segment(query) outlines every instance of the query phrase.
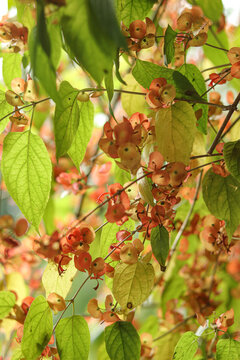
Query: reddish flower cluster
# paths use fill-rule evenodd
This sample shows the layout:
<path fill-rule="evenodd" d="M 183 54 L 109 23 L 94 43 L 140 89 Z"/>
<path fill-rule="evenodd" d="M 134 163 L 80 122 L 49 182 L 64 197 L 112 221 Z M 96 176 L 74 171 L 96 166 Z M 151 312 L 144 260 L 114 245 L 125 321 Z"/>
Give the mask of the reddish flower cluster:
<path fill-rule="evenodd" d="M 128 29 L 123 23 L 122 26 L 122 31 L 123 35 L 127 38 L 127 42 L 128 48 L 130 51 L 134 51 L 138 52 L 142 49 L 146 49 L 151 47 L 155 44 L 155 40 L 156 28 L 153 22 L 150 18 L 146 17 L 145 22 L 141 20 L 136 20 L 131 23 Z"/>
<path fill-rule="evenodd" d="M 57 183 L 61 184 L 64 188 L 66 190 L 72 191 L 75 195 L 79 194 L 83 194 L 88 188 L 87 183 L 87 179 L 86 175 L 82 172 L 80 174 L 76 171 L 72 171 L 74 172 L 61 172 L 57 178 L 56 179 Z"/>
<path fill-rule="evenodd" d="M 94 298 L 89 301 L 88 303 L 87 310 L 91 315 L 94 318 L 100 320 L 98 321 L 113 322 L 111 323 L 121 320 L 118 316 L 115 311 L 113 298 L 111 295 L 107 295 L 105 299 L 105 310 L 101 309 L 98 304 L 98 300 Z"/>
<path fill-rule="evenodd" d="M 120 158 L 120 161 L 116 161 L 119 167 L 125 170 L 129 170 L 135 175 L 140 166 L 141 155 L 139 149 L 146 141 L 149 134 L 151 134 L 151 128 L 150 123 L 145 114 L 135 113 L 128 119 L 124 117 L 123 122 L 112 127 L 108 121 L 104 126 L 104 133 L 105 137 L 101 138 L 99 142 L 99 146 L 106 154 L 115 159 Z"/>
<path fill-rule="evenodd" d="M 17 53 L 18 52 L 23 49 L 24 49 L 24 45 L 27 44 L 28 36 L 28 28 L 17 22 L 11 22 L 5 21 L 0 23 L 0 42 L 9 43 L 8 48 L 9 49 L 4 49 L 4 51 L 13 52 Z"/>
<path fill-rule="evenodd" d="M 200 234 L 200 238 L 205 248 L 210 252 L 215 254 L 220 252 L 219 251 L 223 252 L 228 252 L 230 247 L 228 243 L 228 237 L 225 230 L 225 225 L 224 221 L 217 219 L 212 215 L 209 215 L 204 218 L 203 225 L 204 227 Z"/>
<path fill-rule="evenodd" d="M 201 8 L 197 6 L 194 6 L 190 9 L 185 9 L 182 13 L 177 20 L 177 28 L 181 31 L 187 32 L 182 34 L 182 38 L 178 36 L 178 40 L 184 42 L 187 47 L 191 46 L 196 47 L 204 45 L 207 40 L 207 34 L 209 23 L 209 19 L 203 16 L 203 12 Z"/>
<path fill-rule="evenodd" d="M 155 78 L 151 83 L 149 89 L 147 93 L 146 100 L 149 105 L 152 109 L 157 110 L 160 108 L 165 108 L 170 106 L 176 95 L 176 91 L 174 86 L 170 84 L 167 84 L 167 82 L 165 78 Z"/>

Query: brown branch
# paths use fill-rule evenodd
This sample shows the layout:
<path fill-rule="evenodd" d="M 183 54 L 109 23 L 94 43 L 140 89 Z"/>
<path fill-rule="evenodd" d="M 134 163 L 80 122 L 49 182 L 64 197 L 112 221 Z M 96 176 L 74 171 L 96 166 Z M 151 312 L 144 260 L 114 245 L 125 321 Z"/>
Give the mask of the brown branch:
<path fill-rule="evenodd" d="M 235 110 L 237 109 L 237 106 L 240 100 L 240 92 L 231 106 L 231 108 L 228 113 L 224 121 L 215 138 L 213 142 L 208 151 L 208 154 L 212 154 L 212 153 L 214 150 L 219 141 L 224 130 L 227 125 L 227 124 Z"/>

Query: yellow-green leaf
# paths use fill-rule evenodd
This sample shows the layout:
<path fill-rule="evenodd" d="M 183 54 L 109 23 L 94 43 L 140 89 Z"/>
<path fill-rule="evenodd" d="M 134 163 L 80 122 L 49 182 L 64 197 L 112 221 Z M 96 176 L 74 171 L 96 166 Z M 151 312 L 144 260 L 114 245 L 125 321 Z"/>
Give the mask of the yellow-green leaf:
<path fill-rule="evenodd" d="M 136 112 L 144 113 L 146 114 L 149 110 L 149 108 L 146 102 L 145 97 L 144 95 L 137 95 L 126 93 L 122 93 L 121 97 L 121 101 L 123 109 L 124 109 L 129 116 Z M 142 88 L 137 82 L 132 75 L 133 74 L 127 74 L 124 78 L 123 80 L 128 84 L 124 86 L 123 85 L 123 90 L 131 91 L 136 92 L 143 92 Z"/>
<path fill-rule="evenodd" d="M 177 102 L 172 106 L 168 108 L 158 110 L 156 114 L 156 139 L 159 150 L 166 160 L 172 162 L 178 161 L 188 165 L 189 159 L 192 150 L 194 138 L 196 131 L 196 118 L 192 106 L 185 102 Z"/>
<path fill-rule="evenodd" d="M 20 53 L 7 53 L 3 55 L 3 63 L 2 68 L 3 78 L 6 85 L 10 90 L 11 88 L 11 81 L 15 78 L 20 77 L 21 79 L 22 74 L 21 67 L 22 57 Z"/>
<path fill-rule="evenodd" d="M 130 265 L 123 263 L 117 265 L 115 269 L 115 273 L 113 283 L 113 294 L 115 298 L 123 309 L 132 309 L 141 304 L 147 299 L 151 292 L 154 284 L 154 269 L 150 263 L 147 264 L 139 260 L 136 264 Z"/>
<path fill-rule="evenodd" d="M 44 288 L 46 292 L 46 296 L 47 298 L 50 293 L 55 292 L 65 298 L 72 285 L 72 282 L 77 270 L 74 265 L 74 261 L 70 261 L 70 262 L 66 267 L 65 265 L 66 270 L 61 276 L 59 275 L 57 265 L 53 262 L 49 262 L 44 272 L 42 277 L 42 281 Z"/>
<path fill-rule="evenodd" d="M 175 348 L 173 358 L 175 360 L 192 360 L 197 350 L 198 346 L 198 341 L 197 343 L 198 337 L 193 332 L 189 331 L 183 334 L 183 335 L 178 342 Z"/>
<path fill-rule="evenodd" d="M 56 335 L 57 347 L 61 360 L 87 360 L 89 352 L 90 344 L 90 335 L 87 323 L 85 319 L 78 315 L 76 315 L 69 318 L 62 319 L 59 323 L 56 328 Z"/>
<path fill-rule="evenodd" d="M 230 338 L 228 339 L 222 339 L 218 341 L 216 349 L 216 359 L 219 360 L 239 360 L 240 358 L 240 342 L 234 340 Z"/>
<path fill-rule="evenodd" d="M 9 314 L 9 313 L 15 304 L 16 300 L 16 298 L 14 294 L 12 292 L 8 291 L 0 291 L 0 319 L 2 319 Z"/>
<path fill-rule="evenodd" d="M 33 301 L 28 312 L 26 319 L 24 323 L 24 330 L 21 345 L 22 352 L 26 360 L 36 360 L 50 340 L 53 329 L 53 325 L 52 314 L 51 310 L 45 298 L 41 294 Z"/>
<path fill-rule="evenodd" d="M 9 112 L 13 111 L 13 107 L 9 104 L 7 102 L 5 96 L 5 92 L 1 90 L 0 91 L 0 134 L 1 134 L 7 125 L 9 121 L 9 117 L 4 118 L 6 119 L 1 120 L 1 118 L 8 114 Z"/>
<path fill-rule="evenodd" d="M 10 133 L 5 137 L 3 146 L 2 169 L 3 177 L 8 191 L 24 215 L 35 227 L 37 229 L 45 210 L 49 197 L 51 185 L 52 167 L 48 152 L 41 138 L 29 130 L 24 132 L 18 132 Z"/>

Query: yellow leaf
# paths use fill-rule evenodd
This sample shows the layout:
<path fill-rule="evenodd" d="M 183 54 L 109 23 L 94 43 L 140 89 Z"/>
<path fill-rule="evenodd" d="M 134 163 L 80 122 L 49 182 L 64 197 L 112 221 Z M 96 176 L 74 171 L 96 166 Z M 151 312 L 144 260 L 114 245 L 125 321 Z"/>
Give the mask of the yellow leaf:
<path fill-rule="evenodd" d="M 72 281 L 77 271 L 77 269 L 75 268 L 73 260 L 67 265 L 67 268 L 65 272 L 60 276 L 58 272 L 58 269 L 56 264 L 52 262 L 49 262 L 43 274 L 42 281 L 44 287 L 46 292 L 46 296 L 47 298 L 50 293 L 55 292 L 59 295 L 65 298 L 70 289 L 72 285 Z"/>
<path fill-rule="evenodd" d="M 145 96 L 143 95 L 135 95 L 127 93 L 122 93 L 121 97 L 122 107 L 130 117 L 134 112 L 147 113 L 148 111 L 148 106 L 145 100 Z M 127 86 L 123 86 L 123 90 L 138 92 L 143 92 L 143 88 L 139 85 L 131 74 L 127 74 L 124 78 L 124 80 L 127 84 Z"/>
<path fill-rule="evenodd" d="M 154 270 L 151 264 L 147 264 L 139 260 L 136 264 L 130 265 L 123 263 L 117 265 L 115 269 L 115 273 L 113 283 L 113 294 L 115 298 L 119 303 L 123 310 L 128 309 L 130 310 L 143 303 L 147 299 L 151 292 L 154 285 Z"/>
<path fill-rule="evenodd" d="M 189 158 L 192 150 L 193 144 L 194 139 L 196 131 L 196 118 L 192 106 L 185 102 L 177 102 L 172 106 L 168 108 L 163 108 L 159 110 L 156 114 L 156 139 L 159 150 L 166 160 L 172 162 L 179 161 L 177 162 L 182 162 L 187 165 L 189 162 Z"/>

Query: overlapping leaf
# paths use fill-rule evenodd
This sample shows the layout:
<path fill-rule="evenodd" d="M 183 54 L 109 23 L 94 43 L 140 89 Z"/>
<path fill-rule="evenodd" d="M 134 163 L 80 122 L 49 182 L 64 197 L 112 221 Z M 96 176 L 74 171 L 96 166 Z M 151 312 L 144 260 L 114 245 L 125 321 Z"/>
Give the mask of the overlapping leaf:
<path fill-rule="evenodd" d="M 15 304 L 16 300 L 16 298 L 13 292 L 7 291 L 0 291 L 0 319 L 2 319 L 9 314 L 9 313 Z"/>
<path fill-rule="evenodd" d="M 78 315 L 76 315 L 69 318 L 62 319 L 57 326 L 55 331 L 56 335 L 57 347 L 61 360 L 87 360 L 89 352 L 90 344 L 90 335 L 87 323 L 84 318 Z"/>
<path fill-rule="evenodd" d="M 155 124 L 156 132 L 156 139 L 159 151 L 164 156 L 165 160 L 172 162 L 178 161 L 183 163 L 188 164 L 193 145 L 194 138 L 196 131 L 196 118 L 193 110 L 190 104 L 183 102 L 176 102 L 174 105 L 168 108 L 163 108 L 157 111 L 156 116 L 156 126 Z"/>
<path fill-rule="evenodd" d="M 195 65 L 191 64 L 184 64 L 179 70 L 190 82 L 194 87 L 197 92 L 200 96 L 206 92 L 206 84 L 201 72 L 200 71 Z M 202 110 L 202 114 L 200 118 L 198 120 L 198 128 L 202 133 L 206 134 L 207 132 L 208 110 L 208 105 L 198 103 L 200 104 L 194 104 L 194 111 L 196 111 L 200 109 Z M 202 95 L 202 100 L 205 100 L 207 103 L 207 95 L 206 93 L 203 97 Z"/>
<path fill-rule="evenodd" d="M 45 210 L 49 197 L 51 186 L 52 167 L 48 152 L 41 138 L 29 131 L 10 133 L 4 138 L 2 162 L 2 171 L 4 180 L 8 191 L 24 215 L 35 227 L 37 229 Z"/>
<path fill-rule="evenodd" d="M 210 168 L 206 174 L 205 174 L 203 182 L 203 197 L 206 204 L 209 210 L 212 214 L 218 218 L 226 221 L 226 225 L 227 233 L 230 238 L 238 226 L 240 222 L 240 183 L 232 176 L 223 177 L 214 173 Z"/>
<path fill-rule="evenodd" d="M 229 142 L 225 144 L 223 149 L 224 159 L 227 166 L 227 168 L 233 177 L 235 177 L 239 182 L 240 180 L 240 140 L 233 142 Z"/>
<path fill-rule="evenodd" d="M 22 352 L 26 360 L 36 360 L 43 350 L 48 343 L 51 337 L 53 328 L 52 313 L 50 308 L 45 298 L 41 294 L 33 301 L 28 312 L 26 319 L 24 323 L 24 331 L 22 340 L 21 345 Z"/>
<path fill-rule="evenodd" d="M 176 346 L 174 352 L 173 359 L 176 360 L 192 360 L 197 350 L 198 346 L 198 341 L 197 343 L 198 337 L 193 333 L 194 332 L 188 331 L 181 337 Z"/>
<path fill-rule="evenodd" d="M 79 113 L 79 108 L 77 98 L 79 91 L 71 86 L 67 81 L 63 81 L 60 86 L 59 92 L 59 96 L 61 101 L 56 104 L 54 120 L 54 128 L 56 148 L 57 159 L 67 153 L 71 146 L 78 129 L 80 112 Z"/>
<path fill-rule="evenodd" d="M 85 155 L 87 146 L 91 137 L 94 123 L 94 107 L 90 100 L 85 103 L 81 103 L 79 111 L 80 113 L 80 117 L 78 127 L 70 148 L 69 147 L 68 153 L 78 169 Z"/>
<path fill-rule="evenodd" d="M 157 78 L 162 77 L 166 79 L 168 83 L 174 85 L 176 89 L 176 97 L 179 99 L 195 100 L 202 99 L 188 79 L 178 71 L 164 67 L 159 66 L 150 62 L 145 61 L 137 60 L 134 68 L 132 72 L 133 75 L 140 85 L 147 89 L 150 85 L 153 79 Z"/>
<path fill-rule="evenodd" d="M 119 19 L 127 26 L 133 21 L 138 19 L 143 20 L 148 14 L 153 5 L 156 1 L 154 0 L 115 0 L 115 2 Z"/>
<path fill-rule="evenodd" d="M 14 78 L 18 77 L 22 78 L 22 74 L 21 67 L 22 57 L 20 53 L 7 53 L 3 55 L 3 59 L 2 72 L 4 81 L 6 85 L 10 90 L 11 88 L 11 82 Z"/>
<path fill-rule="evenodd" d="M 216 351 L 216 360 L 239 360 L 240 358 L 240 342 L 234 340 L 230 338 L 228 339 L 221 339 L 217 342 Z"/>
<path fill-rule="evenodd" d="M 137 95 L 126 93 L 122 93 L 121 98 L 121 102 L 123 108 L 130 117 L 133 113 L 138 112 L 147 114 L 149 110 L 144 95 Z M 142 92 L 142 88 L 141 87 L 136 81 L 132 75 L 133 74 L 128 74 L 124 77 L 124 81 L 125 81 L 127 85 L 123 86 L 123 90 L 125 90 L 135 92 Z"/>
<path fill-rule="evenodd" d="M 160 265 L 163 270 L 164 270 L 165 266 L 165 262 L 167 258 L 169 250 L 169 236 L 168 232 L 164 226 L 156 226 L 158 227 L 154 227 L 151 231 L 151 244 L 153 253 Z"/>
<path fill-rule="evenodd" d="M 109 356 L 111 360 L 138 360 L 140 357 L 141 344 L 139 336 L 133 325 L 129 322 L 122 321 L 118 321 L 118 322 L 106 327 L 104 332 L 105 336 L 105 345 Z"/>
<path fill-rule="evenodd" d="M 71 288 L 73 279 L 77 271 L 73 261 L 69 261 L 71 262 L 65 267 L 65 271 L 64 272 L 60 277 L 57 266 L 54 262 L 49 262 L 44 271 L 42 278 L 42 283 L 46 293 L 47 298 L 50 293 L 55 292 L 65 298 L 70 289 Z"/>
<path fill-rule="evenodd" d="M 139 260 L 136 264 L 130 265 L 123 263 L 117 265 L 115 269 L 115 273 L 113 283 L 113 294 L 115 298 L 123 309 L 132 309 L 141 304 L 145 301 L 150 294 L 152 290 L 154 283 L 154 271 L 152 265 L 149 263 L 145 263 Z"/>
<path fill-rule="evenodd" d="M 167 65 L 171 63 L 172 59 L 173 58 L 175 53 L 175 49 L 174 45 L 175 39 L 177 35 L 177 32 L 176 32 L 172 29 L 170 25 L 168 25 L 168 26 L 165 33 L 164 42 L 164 53 L 166 57 L 166 63 Z"/>
<path fill-rule="evenodd" d="M 5 92 L 1 90 L 0 91 L 0 119 L 13 110 L 13 107 L 9 104 L 7 102 L 5 96 Z M 0 120 L 0 132 L 1 134 L 7 125 L 9 121 L 9 117 L 4 118 L 6 119 Z"/>

